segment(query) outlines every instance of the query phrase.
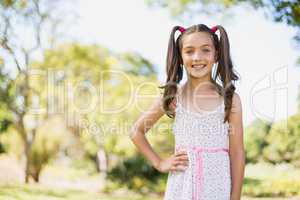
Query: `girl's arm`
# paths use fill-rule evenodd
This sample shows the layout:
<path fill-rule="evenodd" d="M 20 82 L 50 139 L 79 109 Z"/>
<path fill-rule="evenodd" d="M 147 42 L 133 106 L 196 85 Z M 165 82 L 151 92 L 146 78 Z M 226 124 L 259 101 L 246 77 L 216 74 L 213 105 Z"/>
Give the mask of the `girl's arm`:
<path fill-rule="evenodd" d="M 229 138 L 230 159 L 231 167 L 231 178 L 232 182 L 231 193 L 231 200 L 240 200 L 241 196 L 243 181 L 244 177 L 245 159 L 245 155 L 243 139 L 243 132 L 242 111 L 242 107 L 240 98 L 238 94 L 234 93 L 232 100 L 232 109 L 229 118 L 230 131 Z"/>
<path fill-rule="evenodd" d="M 130 132 L 130 137 L 133 142 L 141 153 L 150 161 L 154 168 L 158 169 L 161 159 L 154 151 L 145 136 L 145 135 L 150 128 L 164 115 L 164 111 L 162 105 L 162 97 L 161 96 L 155 100 L 150 109 L 140 116 L 138 120 L 136 121 Z"/>

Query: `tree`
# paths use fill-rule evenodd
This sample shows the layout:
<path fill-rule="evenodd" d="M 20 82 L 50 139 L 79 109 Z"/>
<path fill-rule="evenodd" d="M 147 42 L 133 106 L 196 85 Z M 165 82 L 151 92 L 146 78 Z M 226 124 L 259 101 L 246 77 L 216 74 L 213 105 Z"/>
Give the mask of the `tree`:
<path fill-rule="evenodd" d="M 75 147 L 84 151 L 86 157 L 95 161 L 98 171 L 105 175 L 109 167 L 110 154 L 114 154 L 120 156 L 128 156 L 132 151 L 128 149 L 130 142 L 124 129 L 132 122 L 134 117 L 138 115 L 134 102 L 130 103 L 130 98 L 134 96 L 130 88 L 136 89 L 140 84 L 156 83 L 157 79 L 153 64 L 137 53 L 129 52 L 118 54 L 110 51 L 106 48 L 99 45 L 84 45 L 76 43 L 67 43 L 45 51 L 43 56 L 43 60 L 34 62 L 32 68 L 49 72 L 49 79 L 54 80 L 45 84 L 43 79 L 35 83 L 37 87 L 34 89 L 39 91 L 40 99 L 45 99 L 46 92 L 48 96 L 48 102 L 49 116 L 54 114 L 63 116 L 66 124 L 76 138 L 79 145 Z M 154 87 L 144 86 L 141 91 L 149 90 L 153 91 Z M 123 106 L 127 106 L 122 111 L 112 112 Z M 49 97 L 49 91 L 62 91 L 60 92 L 53 92 Z M 111 131 L 115 128 L 119 129 L 119 131 Z"/>
<path fill-rule="evenodd" d="M 8 80 L 5 73 L 3 71 L 3 61 L 0 56 L 0 86 L 1 84 L 0 91 L 0 134 L 7 130 L 12 121 L 11 116 L 8 111 L 7 105 L 4 103 L 2 103 L 6 101 L 3 98 L 5 97 L 7 93 L 6 89 L 8 82 Z M 6 152 L 5 151 L 5 150 L 2 143 L 0 141 L 0 153 Z"/>
<path fill-rule="evenodd" d="M 66 126 L 72 133 L 78 144 L 76 148 L 82 149 L 86 153 L 90 153 L 96 162 L 99 170 L 107 168 L 107 163 L 98 161 L 100 158 L 106 160 L 106 152 L 104 152 L 102 144 L 98 142 L 94 135 L 89 133 L 83 133 L 87 124 L 93 124 L 95 120 L 100 114 L 97 107 L 100 99 L 98 92 L 99 86 L 104 80 L 109 80 L 111 72 L 110 71 L 116 59 L 109 50 L 99 45 L 83 45 L 76 43 L 67 43 L 59 45 L 55 48 L 44 51 L 44 59 L 33 63 L 33 68 L 47 72 L 49 80 L 42 79 L 35 84 L 40 92 L 40 98 L 45 100 L 49 116 L 54 115 L 58 115 L 62 117 Z M 96 143 L 91 153 L 91 144 L 94 140 Z M 88 123 L 84 124 L 87 119 Z"/>
<path fill-rule="evenodd" d="M 267 144 L 266 138 L 269 133 L 272 126 L 270 123 L 257 119 L 251 123 L 247 128 L 246 126 L 245 137 L 245 147 L 247 151 L 246 152 L 246 160 L 248 164 L 248 162 L 255 163 L 263 160 L 262 153 Z"/>
<path fill-rule="evenodd" d="M 298 147 L 300 144 L 299 136 L 300 138 L 300 126 L 299 128 L 300 114 L 296 114 L 292 116 L 290 116 L 287 120 L 283 120 L 275 123 L 272 127 L 269 133 L 265 139 L 267 143 L 265 148 L 263 149 L 263 153 L 264 159 L 272 163 L 286 162 L 291 163 L 298 167 L 300 166 L 300 152 Z"/>
<path fill-rule="evenodd" d="M 31 62 L 38 57 L 45 48 L 49 48 L 55 43 L 54 36 L 57 34 L 59 25 L 62 21 L 59 18 L 62 6 L 57 1 L 41 0 L 6 0 L 1 2 L 0 7 L 0 45 L 1 55 L 4 59 L 4 68 L 10 72 L 7 76 L 7 84 L 3 85 L 3 92 L 1 97 L 1 101 L 12 115 L 13 125 L 20 135 L 24 144 L 24 155 L 26 159 L 25 170 L 25 180 L 27 183 L 32 174 L 31 170 L 32 160 L 30 160 L 31 148 L 35 141 L 38 128 L 48 116 L 40 113 L 31 113 L 30 109 L 37 105 L 39 93 L 32 87 L 31 66 Z M 31 126 L 25 122 L 26 117 L 31 117 L 32 122 Z"/>
<path fill-rule="evenodd" d="M 197 13 L 211 14 L 215 13 L 219 13 L 227 9 L 242 3 L 247 3 L 255 8 L 260 8 L 264 9 L 266 15 L 271 18 L 275 21 L 285 23 L 298 29 L 295 39 L 300 43 L 300 4 L 299 0 L 214 0 L 210 1 L 204 0 L 199 1 L 193 0 L 145 0 L 146 4 L 151 7 L 161 7 L 169 9 L 172 16 L 179 18 L 186 15 L 188 16 L 192 16 Z"/>

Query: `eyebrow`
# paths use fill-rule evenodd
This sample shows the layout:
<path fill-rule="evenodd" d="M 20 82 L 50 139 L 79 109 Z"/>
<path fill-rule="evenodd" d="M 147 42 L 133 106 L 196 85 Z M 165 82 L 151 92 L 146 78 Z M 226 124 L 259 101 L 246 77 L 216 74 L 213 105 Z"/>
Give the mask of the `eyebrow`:
<path fill-rule="evenodd" d="M 187 46 L 182 49 L 194 48 L 194 46 Z M 210 46 L 212 45 L 206 44 L 205 44 L 200 47 L 206 47 L 204 46 L 212 47 Z"/>

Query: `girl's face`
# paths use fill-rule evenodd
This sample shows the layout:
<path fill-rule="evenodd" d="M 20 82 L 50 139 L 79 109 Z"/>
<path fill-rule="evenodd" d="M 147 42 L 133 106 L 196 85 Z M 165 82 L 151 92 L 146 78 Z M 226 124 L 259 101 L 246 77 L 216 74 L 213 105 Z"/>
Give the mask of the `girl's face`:
<path fill-rule="evenodd" d="M 212 36 L 205 32 L 196 32 L 184 36 L 182 42 L 182 48 L 181 52 L 183 63 L 189 77 L 195 79 L 199 79 L 199 78 L 203 79 L 210 80 L 212 68 L 214 63 L 216 62 L 216 51 L 212 40 Z"/>

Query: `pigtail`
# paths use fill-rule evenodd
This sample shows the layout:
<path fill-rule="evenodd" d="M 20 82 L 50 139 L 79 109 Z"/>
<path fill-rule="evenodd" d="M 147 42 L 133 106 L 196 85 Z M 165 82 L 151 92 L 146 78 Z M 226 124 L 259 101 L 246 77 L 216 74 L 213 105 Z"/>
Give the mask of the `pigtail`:
<path fill-rule="evenodd" d="M 165 85 L 160 87 L 164 89 L 163 98 L 163 108 L 166 112 L 167 115 L 172 118 L 174 117 L 174 113 L 171 111 L 170 106 L 171 103 L 174 99 L 176 95 L 177 91 L 177 84 L 182 80 L 183 72 L 182 60 L 179 46 L 179 42 L 182 35 L 182 34 L 178 37 L 176 41 L 175 40 L 175 32 L 181 28 L 178 26 L 174 26 L 172 30 L 170 36 L 168 44 L 167 58 L 166 63 L 166 72 L 167 76 L 166 83 Z"/>
<path fill-rule="evenodd" d="M 224 122 L 228 121 L 229 120 L 229 116 L 232 106 L 232 98 L 235 90 L 235 86 L 233 82 L 234 81 L 238 80 L 239 78 L 236 74 L 233 69 L 233 66 L 230 54 L 230 47 L 229 40 L 227 34 L 225 30 L 221 25 L 216 26 L 220 33 L 219 45 L 218 54 L 218 67 L 216 75 L 217 77 L 218 75 L 223 85 L 223 89 L 222 94 L 224 96 L 225 100 L 225 115 Z M 216 76 L 215 79 L 216 81 Z"/>

